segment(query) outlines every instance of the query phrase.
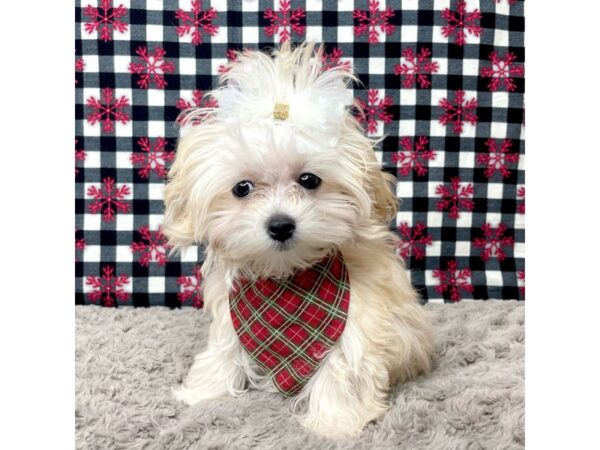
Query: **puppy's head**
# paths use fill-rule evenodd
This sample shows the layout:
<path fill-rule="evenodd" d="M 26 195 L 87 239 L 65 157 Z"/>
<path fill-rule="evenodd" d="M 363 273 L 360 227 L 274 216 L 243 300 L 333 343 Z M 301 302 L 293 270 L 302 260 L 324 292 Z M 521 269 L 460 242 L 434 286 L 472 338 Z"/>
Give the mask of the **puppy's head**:
<path fill-rule="evenodd" d="M 322 47 L 315 51 L 314 44 L 304 44 L 294 49 L 286 44 L 271 56 L 258 52 L 242 52 L 221 79 L 222 86 L 209 94 L 218 101 L 219 107 L 192 110 L 188 114 L 166 188 L 164 230 L 171 244 L 180 249 L 196 243 L 205 244 L 210 254 L 235 272 L 247 276 L 284 276 L 299 268 L 307 267 L 352 240 L 358 228 L 389 221 L 396 211 L 395 197 L 390 190 L 390 178 L 381 171 L 372 149 L 373 142 L 365 137 L 361 127 L 348 111 L 353 102 L 346 85 L 355 77 L 343 67 L 322 70 Z"/>

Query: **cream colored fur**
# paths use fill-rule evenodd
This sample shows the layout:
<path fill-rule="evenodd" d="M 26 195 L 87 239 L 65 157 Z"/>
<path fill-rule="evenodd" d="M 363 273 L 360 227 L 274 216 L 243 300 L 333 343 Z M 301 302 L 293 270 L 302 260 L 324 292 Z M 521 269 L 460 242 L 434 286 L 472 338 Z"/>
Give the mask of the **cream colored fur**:
<path fill-rule="evenodd" d="M 286 277 L 299 268 L 308 267 L 331 252 L 341 252 L 349 269 L 351 296 L 347 325 L 342 335 L 313 378 L 291 403 L 292 411 L 307 428 L 331 436 L 358 434 L 367 422 L 380 416 L 387 408 L 387 392 L 393 383 L 405 381 L 429 370 L 432 348 L 430 324 L 410 284 L 404 265 L 395 250 L 395 236 L 386 227 L 396 212 L 396 199 L 391 190 L 393 178 L 381 171 L 373 150 L 374 142 L 367 138 L 347 108 L 353 103 L 346 88 L 354 76 L 342 68 L 321 71 L 322 48 L 315 50 L 314 44 L 304 44 L 294 49 L 286 44 L 272 56 L 257 52 L 243 52 L 222 78 L 222 86 L 211 93 L 219 102 L 219 108 L 189 111 L 165 193 L 165 233 L 177 250 L 198 243 L 206 245 L 206 258 L 202 269 L 205 304 L 213 319 L 207 348 L 197 356 L 184 385 L 175 390 L 177 397 L 190 404 L 228 394 L 241 396 L 249 386 L 274 391 L 272 383 L 261 372 L 241 347 L 230 319 L 227 293 L 236 277 Z M 288 246 L 273 241 L 266 232 L 266 221 L 275 214 L 284 213 L 296 220 L 296 231 Z M 317 190 L 306 190 L 297 183 L 299 175 L 308 172 L 318 175 L 323 181 Z M 236 198 L 231 188 L 241 180 L 251 180 L 255 187 L 248 197 Z M 277 121 L 271 116 L 275 102 L 290 104 L 289 120 Z"/>

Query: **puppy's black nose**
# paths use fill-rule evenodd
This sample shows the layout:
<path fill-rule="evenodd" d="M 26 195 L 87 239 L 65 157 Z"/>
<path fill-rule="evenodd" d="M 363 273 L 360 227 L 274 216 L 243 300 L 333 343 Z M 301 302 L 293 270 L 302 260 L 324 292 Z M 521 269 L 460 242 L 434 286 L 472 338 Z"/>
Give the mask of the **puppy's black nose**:
<path fill-rule="evenodd" d="M 291 217 L 283 215 L 278 215 L 273 217 L 268 221 L 267 225 L 267 229 L 269 236 L 273 239 L 278 241 L 283 242 L 290 238 L 292 236 L 295 229 L 295 221 Z"/>

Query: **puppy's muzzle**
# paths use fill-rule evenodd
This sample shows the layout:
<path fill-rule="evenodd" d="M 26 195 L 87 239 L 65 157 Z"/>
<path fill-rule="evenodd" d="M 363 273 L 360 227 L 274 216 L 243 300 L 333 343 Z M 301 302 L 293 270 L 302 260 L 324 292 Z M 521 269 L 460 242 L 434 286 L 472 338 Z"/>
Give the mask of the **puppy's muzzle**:
<path fill-rule="evenodd" d="M 292 237 L 296 227 L 294 219 L 288 216 L 284 215 L 277 215 L 272 217 L 271 217 L 267 224 L 267 231 L 270 237 L 275 240 L 280 242 L 284 242 Z"/>

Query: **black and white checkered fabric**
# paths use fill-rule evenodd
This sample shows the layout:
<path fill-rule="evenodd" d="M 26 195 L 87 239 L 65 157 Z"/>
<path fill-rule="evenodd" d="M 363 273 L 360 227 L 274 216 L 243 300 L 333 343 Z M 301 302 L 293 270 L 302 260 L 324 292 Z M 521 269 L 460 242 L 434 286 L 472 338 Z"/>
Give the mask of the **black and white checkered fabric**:
<path fill-rule="evenodd" d="M 109 305 L 202 305 L 195 292 L 195 265 L 203 259 L 200 248 L 163 262 L 160 236 L 156 232 L 162 220 L 164 175 L 154 162 L 144 175 L 144 158 L 154 151 L 174 151 L 177 133 L 176 118 L 184 102 L 194 106 L 194 90 L 207 91 L 214 86 L 231 49 L 270 49 L 289 34 L 292 41 L 313 40 L 324 43 L 334 63 L 350 63 L 364 85 L 354 87 L 354 95 L 373 108 L 372 123 L 364 123 L 372 137 L 384 137 L 378 151 L 384 169 L 398 177 L 397 193 L 402 202 L 394 227 L 399 229 L 412 281 L 425 301 L 457 301 L 461 299 L 524 299 L 524 111 L 523 106 L 524 24 L 522 0 L 442 0 L 240 1 L 76 0 L 76 62 L 76 302 Z M 462 129 L 459 133 L 454 122 L 444 124 L 443 116 L 460 91 L 464 92 Z M 411 80 L 411 50 L 422 58 L 424 78 Z M 410 164 L 411 151 L 422 143 L 423 170 Z M 146 66 L 162 67 L 157 78 L 150 77 L 144 86 Z M 193 35 L 195 16 L 201 24 L 199 35 Z M 463 43 L 461 29 L 452 27 L 458 22 L 465 23 Z M 453 182 L 460 195 L 453 200 Z M 453 201 L 458 199 L 458 210 L 452 211 Z M 476 107 L 469 108 L 470 99 L 476 99 Z M 157 247 L 148 246 L 158 237 Z"/>

